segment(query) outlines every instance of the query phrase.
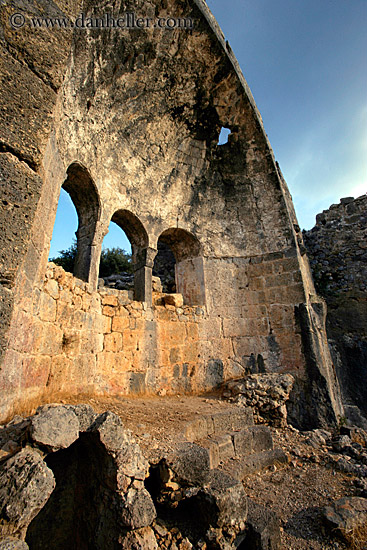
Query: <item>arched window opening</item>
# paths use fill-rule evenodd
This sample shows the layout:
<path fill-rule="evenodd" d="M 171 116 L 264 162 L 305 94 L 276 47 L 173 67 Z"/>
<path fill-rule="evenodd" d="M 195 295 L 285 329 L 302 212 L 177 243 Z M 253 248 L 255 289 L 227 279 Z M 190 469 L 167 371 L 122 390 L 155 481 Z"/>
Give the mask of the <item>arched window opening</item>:
<path fill-rule="evenodd" d="M 147 233 L 143 225 L 136 215 L 127 210 L 120 209 L 112 215 L 110 228 L 116 225 L 123 232 L 120 237 L 122 242 L 126 244 L 126 240 L 130 243 L 131 247 L 130 266 L 130 272 L 129 276 L 119 277 L 119 283 L 115 285 L 115 288 L 123 290 L 133 288 L 134 290 L 134 300 L 149 301 L 151 294 L 151 281 L 152 263 L 150 260 L 150 250 L 148 246 L 149 241 Z"/>
<path fill-rule="evenodd" d="M 76 244 L 69 248 L 72 264 L 70 268 L 76 277 L 89 282 L 91 271 L 91 266 L 93 259 L 92 245 L 94 240 L 97 222 L 100 214 L 100 202 L 96 188 L 88 172 L 84 167 L 77 163 L 73 163 L 67 170 L 67 178 L 62 186 L 60 197 L 65 201 L 65 196 L 64 191 L 68 194 L 75 208 L 77 215 L 78 225 L 76 233 Z M 62 220 L 58 220 L 60 227 L 56 232 L 65 231 L 65 227 L 71 226 L 70 217 L 65 218 L 62 214 Z M 56 235 L 52 237 L 55 241 Z M 69 202 L 69 212 L 70 210 L 70 200 Z"/>
<path fill-rule="evenodd" d="M 110 288 L 115 288 L 118 290 L 133 290 L 134 286 L 134 276 L 132 262 L 132 253 L 131 244 L 124 230 L 111 220 L 108 232 L 103 241 L 102 249 L 99 268 L 99 272 L 100 286 L 104 286 Z"/>
<path fill-rule="evenodd" d="M 76 243 L 75 236 L 78 225 L 78 216 L 75 208 L 70 196 L 65 190 L 61 188 L 60 196 L 58 204 L 52 238 L 49 256 L 50 260 L 60 265 L 67 271 L 73 273 L 76 253 Z"/>
<path fill-rule="evenodd" d="M 157 274 L 161 279 L 163 290 L 165 292 L 177 292 L 183 295 L 184 301 L 187 305 L 205 305 L 204 269 L 201 246 L 197 238 L 190 233 L 182 229 L 176 228 L 165 230 L 158 239 L 158 252 L 154 263 L 153 274 Z M 174 279 L 174 285 L 170 286 L 172 279 Z M 174 262 L 170 253 L 171 251 L 174 258 Z M 163 280 L 161 275 L 159 273 L 163 274 Z"/>
<path fill-rule="evenodd" d="M 175 274 L 176 264 L 176 260 L 173 252 L 169 245 L 159 239 L 157 245 L 157 254 L 154 261 L 153 272 L 153 277 L 159 277 L 162 287 L 162 291 L 165 293 L 176 293 L 176 278 Z"/>

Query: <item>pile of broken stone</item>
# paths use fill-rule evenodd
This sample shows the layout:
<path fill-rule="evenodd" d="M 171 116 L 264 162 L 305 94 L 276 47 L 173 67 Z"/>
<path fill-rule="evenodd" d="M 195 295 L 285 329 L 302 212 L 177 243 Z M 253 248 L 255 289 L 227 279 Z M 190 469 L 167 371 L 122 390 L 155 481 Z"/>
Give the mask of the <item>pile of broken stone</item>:
<path fill-rule="evenodd" d="M 40 406 L 35 415 L 27 418 L 16 417 L 0 429 L 0 549 L 52 548 L 59 549 L 75 544 L 74 538 L 84 537 L 84 548 L 106 549 L 110 548 L 154 550 L 168 548 L 181 550 L 219 548 L 225 550 L 236 547 L 244 540 L 259 536 L 258 531 L 274 523 L 274 544 L 280 543 L 279 525 L 269 512 L 254 509 L 252 522 L 244 487 L 241 482 L 218 470 L 211 470 L 206 451 L 193 443 L 184 443 L 157 464 L 149 465 L 130 432 L 125 429 L 120 418 L 110 411 L 97 415 L 89 405 L 53 405 Z M 162 512 L 165 518 L 163 522 L 159 517 Z"/>
<path fill-rule="evenodd" d="M 255 423 L 258 424 L 266 423 L 272 426 L 287 426 L 287 412 L 286 403 L 288 400 L 294 384 L 294 377 L 289 374 L 264 373 L 262 374 L 251 374 L 241 379 L 227 381 L 222 388 L 222 397 L 233 403 L 247 407 L 251 407 L 253 411 Z"/>
<path fill-rule="evenodd" d="M 88 405 L 52 405 L 41 406 L 35 415 L 27 418 L 16 417 L 0 430 L 0 550 L 24 550 L 28 548 L 59 549 L 72 545 L 70 537 L 83 536 L 86 542 L 82 547 L 95 549 L 120 548 L 124 550 L 191 550 L 250 548 L 281 550 L 280 522 L 275 514 L 247 498 L 243 484 L 223 471 L 210 469 L 205 449 L 192 443 L 180 443 L 175 450 L 155 464 L 149 464 L 129 430 L 125 429 L 120 417 L 110 412 L 98 414 Z M 367 524 L 367 434 L 361 428 L 344 426 L 336 433 L 322 429 L 302 433 L 302 439 L 315 450 L 317 460 L 328 461 L 332 467 L 354 476 L 358 496 L 341 499 L 323 510 L 324 520 L 332 533 L 337 533 L 348 541 Z M 59 527 L 51 528 L 58 516 Z M 277 406 L 281 401 L 279 391 L 277 400 L 273 397 Z M 290 452 L 297 458 L 297 448 Z M 76 532 L 68 533 L 76 525 Z"/>

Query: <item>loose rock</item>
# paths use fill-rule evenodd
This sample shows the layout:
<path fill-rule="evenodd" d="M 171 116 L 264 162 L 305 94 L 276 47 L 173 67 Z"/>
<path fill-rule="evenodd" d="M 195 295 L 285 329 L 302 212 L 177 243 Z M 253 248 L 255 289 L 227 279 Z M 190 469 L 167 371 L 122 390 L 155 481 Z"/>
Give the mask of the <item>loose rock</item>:
<path fill-rule="evenodd" d="M 23 537 L 29 524 L 46 503 L 55 486 L 55 480 L 52 472 L 47 466 L 37 452 L 30 449 L 24 449 L 13 457 L 8 460 L 0 472 L 0 536 L 11 535 Z"/>

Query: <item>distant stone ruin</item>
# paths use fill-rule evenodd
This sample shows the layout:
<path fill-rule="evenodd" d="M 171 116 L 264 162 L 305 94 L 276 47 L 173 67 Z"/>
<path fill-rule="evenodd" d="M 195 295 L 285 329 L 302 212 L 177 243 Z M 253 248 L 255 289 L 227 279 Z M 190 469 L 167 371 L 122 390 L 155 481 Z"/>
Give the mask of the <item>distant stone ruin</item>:
<path fill-rule="evenodd" d="M 316 287 L 319 294 L 325 298 L 328 307 L 327 324 L 328 338 L 333 360 L 340 383 L 345 410 L 346 420 L 367 429 L 367 194 L 354 199 L 350 197 L 341 199 L 340 203 L 332 206 L 317 216 L 315 227 L 303 235 L 310 261 Z"/>
<path fill-rule="evenodd" d="M 116 18 L 132 12 L 147 20 L 180 18 L 193 21 L 193 28 L 115 28 L 33 29 L 29 23 L 32 16 L 67 17 L 72 21 L 82 12 L 86 18 L 105 14 L 105 2 L 57 1 L 50 4 L 14 2 L 1 6 L 2 93 L 0 111 L 0 166 L 2 198 L 0 221 L 1 392 L 0 413 L 4 419 L 23 402 L 52 397 L 55 392 L 109 394 L 199 393 L 212 390 L 225 381 L 241 377 L 256 364 L 267 373 L 292 374 L 295 380 L 288 406 L 288 418 L 299 428 L 335 424 L 344 413 L 326 339 L 324 302 L 316 295 L 303 242 L 290 195 L 274 156 L 253 98 L 230 47 L 204 0 L 113 1 L 109 9 Z M 97 287 L 102 242 L 112 220 L 124 231 L 131 242 L 134 268 L 134 292 Z M 60 189 L 69 193 L 78 214 L 77 255 L 74 276 L 47 262 Z M 153 293 L 152 274 L 160 242 L 169 248 L 174 256 L 174 287 Z M 27 24 L 15 30 L 8 22 L 15 8 Z M 218 144 L 222 127 L 230 131 L 227 143 Z"/>

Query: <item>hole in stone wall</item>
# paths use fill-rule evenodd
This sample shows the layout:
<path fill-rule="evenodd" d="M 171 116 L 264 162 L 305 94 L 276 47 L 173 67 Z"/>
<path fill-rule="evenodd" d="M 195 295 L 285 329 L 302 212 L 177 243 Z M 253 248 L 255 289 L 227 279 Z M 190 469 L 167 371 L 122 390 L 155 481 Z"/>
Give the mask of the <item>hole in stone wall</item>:
<path fill-rule="evenodd" d="M 26 540 L 30 550 L 101 550 L 105 548 L 113 548 L 113 541 L 117 539 L 117 530 L 116 521 L 113 517 L 114 492 L 116 491 L 116 470 L 112 460 L 100 443 L 96 434 L 83 433 L 69 448 L 52 453 L 46 457 L 45 461 L 54 474 L 56 481 L 56 486 L 47 503 L 30 524 L 27 531 Z"/>
<path fill-rule="evenodd" d="M 223 127 L 222 127 L 219 135 L 218 142 L 218 146 L 224 145 L 228 143 L 229 135 L 231 134 L 231 130 L 229 128 Z"/>
<path fill-rule="evenodd" d="M 63 267 L 67 271 L 72 271 L 76 277 L 85 281 L 89 280 L 92 256 L 92 245 L 95 234 L 96 227 L 100 212 L 100 202 L 98 192 L 86 168 L 78 163 L 72 163 L 67 170 L 67 177 L 62 186 L 59 203 L 59 217 L 56 229 L 56 234 L 54 229 L 53 239 L 54 243 L 65 233 L 65 227 L 69 226 L 70 213 L 74 212 L 70 202 L 74 205 L 77 215 L 78 224 L 76 234 L 76 244 L 72 244 L 71 248 L 63 248 L 65 253 L 60 255 L 60 260 L 56 262 Z M 61 211 L 66 208 L 66 215 Z M 70 200 L 66 198 L 69 194 Z"/>
<path fill-rule="evenodd" d="M 205 305 L 205 300 L 203 274 L 202 249 L 199 240 L 192 233 L 180 228 L 170 228 L 163 232 L 158 239 L 158 253 L 156 257 L 153 274 L 160 271 L 169 274 L 166 276 L 168 283 L 162 285 L 167 289 L 163 292 L 174 292 L 182 294 L 184 300 L 184 304 L 191 305 Z M 164 278 L 163 274 L 163 283 L 165 283 Z"/>
<path fill-rule="evenodd" d="M 176 263 L 175 257 L 172 250 L 170 246 L 159 239 L 157 246 L 158 251 L 154 261 L 153 276 L 160 278 L 162 286 L 162 291 L 165 293 L 176 293 L 175 269 Z"/>
<path fill-rule="evenodd" d="M 124 230 L 119 226 L 115 222 L 111 221 L 108 232 L 103 241 L 99 270 L 99 278 L 103 279 L 104 286 L 111 288 L 115 288 L 119 290 L 133 290 L 134 286 L 134 278 L 132 262 L 131 244 Z"/>
<path fill-rule="evenodd" d="M 61 189 L 56 216 L 51 243 L 49 258 L 51 262 L 57 259 L 57 263 L 63 266 L 66 271 L 73 273 L 76 250 L 76 240 L 75 236 L 78 225 L 78 217 L 76 209 L 69 194 L 63 189 Z"/>
<path fill-rule="evenodd" d="M 146 230 L 136 215 L 129 211 L 121 209 L 115 212 L 111 219 L 110 230 L 120 232 L 121 248 L 124 246 L 130 250 L 126 251 L 130 257 L 127 264 L 125 261 L 126 269 L 123 267 L 124 259 L 119 251 L 108 254 L 102 251 L 100 276 L 109 278 L 108 286 L 112 286 L 119 290 L 126 290 L 134 289 L 134 300 L 144 300 L 146 292 L 145 286 L 146 282 L 145 272 L 148 262 L 147 253 L 149 240 Z M 106 272 L 103 263 L 106 258 L 110 260 L 110 268 Z M 120 272 L 108 276 L 108 274 L 111 270 L 116 270 Z"/>

